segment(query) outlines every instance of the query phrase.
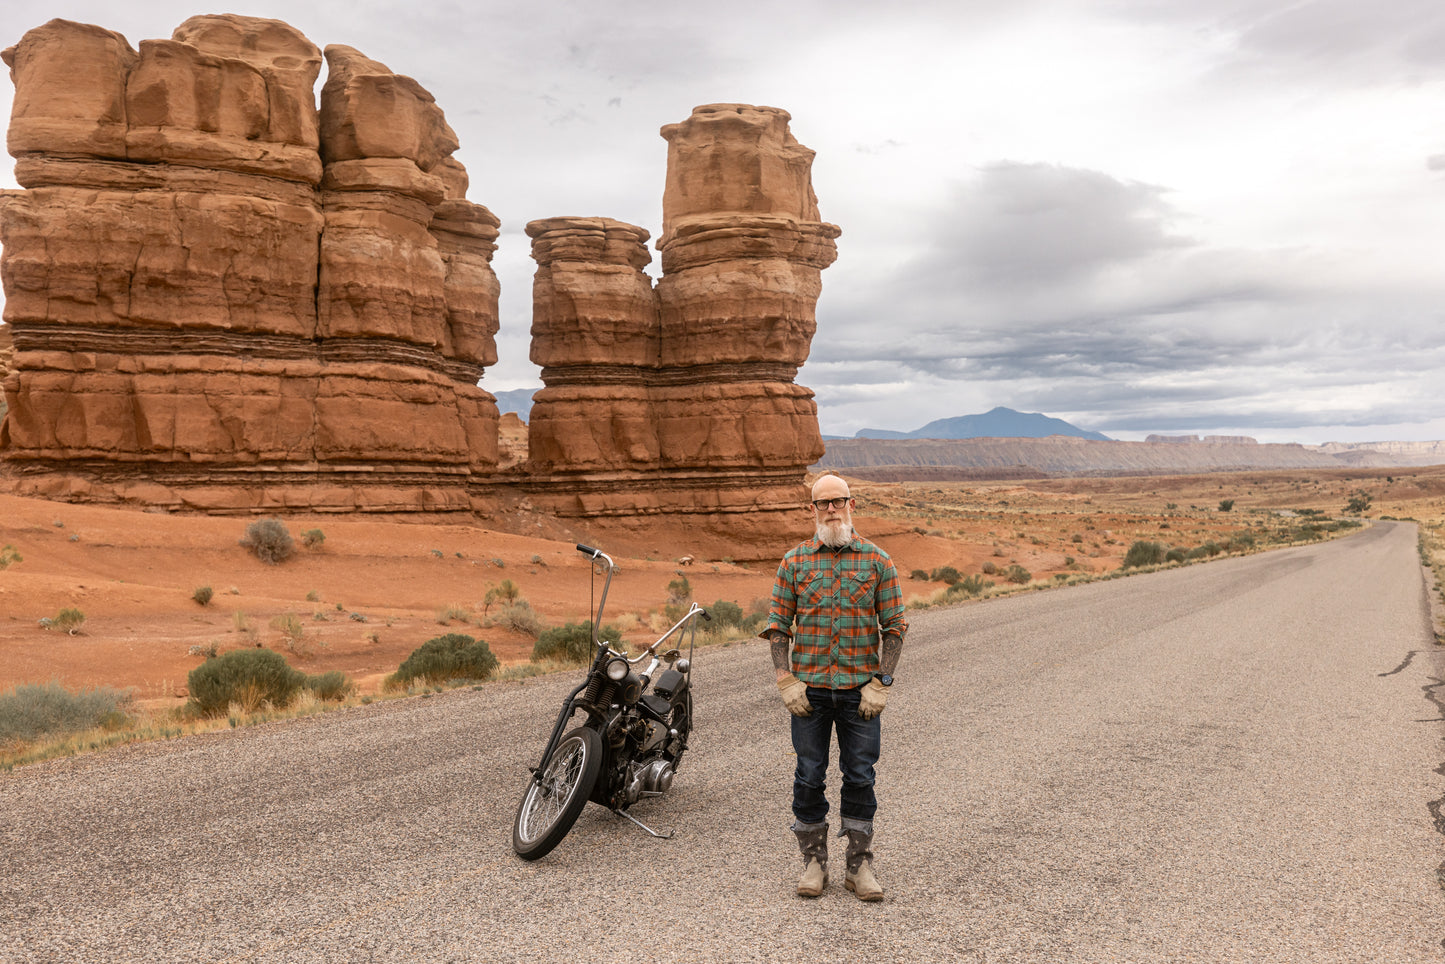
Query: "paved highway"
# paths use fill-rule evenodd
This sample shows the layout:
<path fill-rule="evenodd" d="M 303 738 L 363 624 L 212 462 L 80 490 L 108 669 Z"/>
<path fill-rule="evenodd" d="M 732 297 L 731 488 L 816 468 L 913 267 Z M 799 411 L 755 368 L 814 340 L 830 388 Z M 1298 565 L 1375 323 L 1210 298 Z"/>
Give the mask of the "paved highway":
<path fill-rule="evenodd" d="M 1416 962 L 1445 960 L 1444 844 L 1430 806 L 1445 797 L 1445 656 L 1433 642 L 1413 525 L 1384 523 L 1338 541 L 915 615 L 885 721 L 876 848 L 886 901 L 865 906 L 838 885 L 814 902 L 792 896 L 798 865 L 787 816 L 793 759 L 763 643 L 709 649 L 696 660 L 698 731 L 672 793 L 633 812 L 677 837 L 659 842 L 592 805 L 553 855 L 529 865 L 509 852 L 511 813 L 570 676 L 535 678 L 23 769 L 0 777 L 0 961 L 802 961 L 1093 961 Z"/>

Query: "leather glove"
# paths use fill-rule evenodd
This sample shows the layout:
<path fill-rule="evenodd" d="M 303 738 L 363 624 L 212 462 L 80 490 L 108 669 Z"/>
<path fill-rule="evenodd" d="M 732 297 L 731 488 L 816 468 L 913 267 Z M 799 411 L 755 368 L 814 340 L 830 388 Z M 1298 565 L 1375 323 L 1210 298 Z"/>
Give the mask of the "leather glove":
<path fill-rule="evenodd" d="M 885 709 L 888 693 L 888 689 L 878 679 L 873 678 L 861 688 L 858 716 L 864 720 L 870 720 L 878 716 Z"/>
<path fill-rule="evenodd" d="M 777 680 L 777 685 L 786 707 L 793 716 L 802 717 L 811 716 L 812 708 L 806 694 L 806 684 L 790 673 Z"/>

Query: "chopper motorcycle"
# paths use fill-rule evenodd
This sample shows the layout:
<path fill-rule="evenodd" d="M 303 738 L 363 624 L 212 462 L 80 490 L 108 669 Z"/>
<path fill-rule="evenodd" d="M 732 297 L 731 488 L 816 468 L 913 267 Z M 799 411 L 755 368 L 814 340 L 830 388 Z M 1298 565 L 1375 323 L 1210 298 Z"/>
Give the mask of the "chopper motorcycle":
<path fill-rule="evenodd" d="M 538 764 L 534 767 L 514 818 L 512 847 L 523 860 L 537 860 L 553 850 L 567 834 L 589 800 L 632 822 L 652 836 L 667 839 L 673 834 L 654 831 L 626 811 L 639 800 L 663 795 L 671 786 L 692 729 L 691 659 L 698 618 L 712 619 L 696 602 L 674 626 L 633 658 L 618 643 L 600 638 L 603 610 L 616 566 L 610 557 L 596 548 L 578 544 L 576 548 L 593 561 L 593 578 L 605 568 L 606 578 L 590 631 L 594 657 L 583 681 L 566 696 Z M 663 650 L 663 646 L 690 626 L 691 634 L 686 658 L 676 646 Z M 585 716 L 572 730 L 565 729 L 579 712 Z"/>

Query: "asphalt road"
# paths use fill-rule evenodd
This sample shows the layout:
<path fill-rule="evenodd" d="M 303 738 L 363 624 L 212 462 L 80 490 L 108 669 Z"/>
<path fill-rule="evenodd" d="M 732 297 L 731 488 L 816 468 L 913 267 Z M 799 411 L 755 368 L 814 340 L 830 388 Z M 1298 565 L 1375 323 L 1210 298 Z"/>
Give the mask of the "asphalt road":
<path fill-rule="evenodd" d="M 1444 838 L 1430 807 L 1445 796 L 1445 655 L 1433 642 L 1412 525 L 1386 523 L 1335 542 L 915 615 L 885 721 L 876 848 L 886 901 L 865 906 L 837 884 L 815 902 L 791 894 L 799 867 L 787 820 L 793 757 L 763 643 L 710 649 L 696 660 L 698 730 L 672 793 L 633 812 L 678 836 L 659 842 L 591 804 L 557 851 L 533 865 L 510 854 L 511 814 L 570 676 L 537 678 L 23 769 L 0 777 L 0 960 L 9 961 L 930 961 L 1163 961 L 1416 962 L 1445 960 Z"/>

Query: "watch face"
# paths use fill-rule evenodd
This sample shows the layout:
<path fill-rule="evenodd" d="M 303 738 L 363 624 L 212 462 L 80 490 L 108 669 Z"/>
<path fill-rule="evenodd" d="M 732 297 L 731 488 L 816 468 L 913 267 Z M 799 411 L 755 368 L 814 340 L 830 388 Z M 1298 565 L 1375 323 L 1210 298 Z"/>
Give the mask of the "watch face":
<path fill-rule="evenodd" d="M 889 674 L 877 674 L 876 677 L 883 686 L 887 687 L 893 685 L 893 677 Z"/>

